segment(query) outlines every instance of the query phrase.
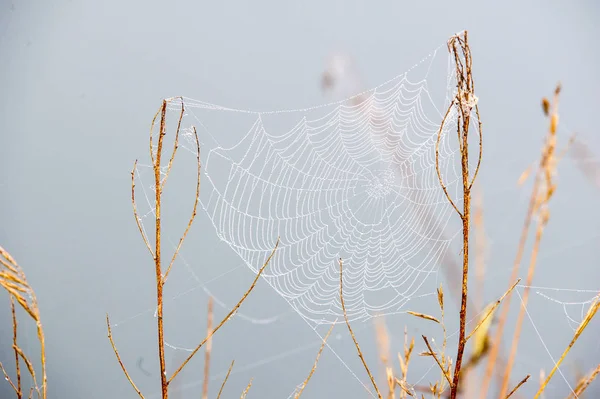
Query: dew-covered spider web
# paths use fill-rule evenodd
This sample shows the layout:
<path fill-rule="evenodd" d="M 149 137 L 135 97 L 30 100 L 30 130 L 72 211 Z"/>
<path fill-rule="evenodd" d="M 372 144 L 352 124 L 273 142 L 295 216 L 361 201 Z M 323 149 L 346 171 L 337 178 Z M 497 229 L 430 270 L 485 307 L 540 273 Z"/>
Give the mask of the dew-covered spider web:
<path fill-rule="evenodd" d="M 209 238 L 235 255 L 235 267 L 224 268 L 216 261 L 211 279 L 203 278 L 196 264 L 182 252 L 175 265 L 184 276 L 168 297 L 166 302 L 180 300 L 200 287 L 225 313 L 237 300 L 224 300 L 208 286 L 246 268 L 254 276 L 269 256 L 279 238 L 279 245 L 262 278 L 288 308 L 261 309 L 259 317 L 244 306 L 233 317 L 244 325 L 271 326 L 297 316 L 319 335 L 317 339 L 236 367 L 235 375 L 297 354 L 315 354 L 327 329 L 333 324 L 345 323 L 340 302 L 340 258 L 343 265 L 343 293 L 347 314 L 359 335 L 373 328 L 369 321 L 378 316 L 400 317 L 402 326 L 416 321 L 405 314 L 407 310 L 419 311 L 436 302 L 435 291 L 442 281 L 452 294 L 452 278 L 459 278 L 461 222 L 440 186 L 438 172 L 455 204 L 463 204 L 454 107 L 443 127 L 441 122 L 456 91 L 455 71 L 444 44 L 404 72 L 368 90 L 311 108 L 259 111 L 222 106 L 185 97 L 169 100 L 167 138 L 172 141 L 183 106 L 178 157 L 186 158 L 187 169 L 171 172 L 192 176 L 197 153 L 194 131 L 201 141 L 201 183 L 199 202 L 202 236 L 187 238 L 185 249 Z M 574 331 L 598 291 L 598 286 L 581 289 L 540 286 L 517 285 L 515 297 L 520 298 L 525 287 L 532 290 L 526 313 L 533 335 L 541 345 L 537 356 L 546 358 L 545 367 L 558 359 L 560 351 L 550 349 L 536 313 L 528 310 L 536 306 L 551 310 L 566 337 Z M 343 325 L 337 328 L 327 347 L 368 393 L 374 395 Z M 140 161 L 135 172 L 141 226 L 152 237 L 154 210 L 153 176 L 149 161 Z M 510 272 L 516 237 L 503 261 L 487 271 L 483 280 L 489 288 L 484 300 L 496 300 L 506 289 L 504 283 Z M 492 202 L 516 191 L 514 172 L 506 183 L 494 181 L 492 190 L 485 190 Z M 435 365 L 428 360 L 415 374 L 412 384 L 425 384 L 437 377 Z M 336 85 L 335 79 L 349 71 L 343 59 L 336 58 L 322 85 Z M 175 353 L 190 353 L 197 339 L 167 338 L 167 345 Z M 515 159 L 496 154 L 491 146 L 484 160 L 509 169 Z M 469 317 L 469 325 L 474 327 L 485 303 L 477 303 Z M 450 321 L 449 340 L 454 355 L 457 325 Z M 531 361 L 526 355 L 517 366 L 540 367 L 538 357 Z M 227 366 L 213 372 L 211 382 L 224 378 Z M 176 248 L 178 237 L 169 233 L 164 245 Z M 153 308 L 116 323 L 120 325 L 152 312 Z M 497 225 L 514 228 L 502 215 Z M 574 384 L 561 372 L 564 384 L 571 390 Z M 439 169 L 436 169 L 436 144 L 439 135 Z M 586 242 L 597 241 L 600 235 L 584 235 Z M 195 376 L 189 386 L 201 385 L 201 377 Z M 568 244 L 552 248 L 566 253 Z M 470 161 L 473 170 L 477 160 L 476 153 Z M 494 235 L 507 235 L 502 227 Z M 527 198 L 521 197 L 518 204 L 526 204 Z M 493 284 L 501 276 L 503 284 Z M 178 197 L 172 203 L 184 204 Z M 490 248 L 497 253 L 507 249 Z M 240 294 L 246 287 L 235 287 Z M 521 215 L 510 216 L 516 222 Z"/>
<path fill-rule="evenodd" d="M 346 310 L 350 320 L 367 319 L 375 315 L 399 312 L 410 298 L 414 296 L 437 268 L 457 230 L 446 228 L 453 211 L 440 187 L 435 165 L 435 146 L 444 106 L 452 95 L 451 70 L 444 74 L 446 95 L 438 105 L 433 101 L 427 83 L 429 68 L 436 57 L 432 54 L 409 71 L 370 91 L 346 101 L 310 109 L 276 112 L 256 112 L 233 110 L 185 98 L 170 102 L 170 109 L 176 113 L 181 110 L 181 100 L 187 113 L 183 128 L 184 148 L 195 153 L 192 125 L 206 127 L 211 114 L 225 114 L 227 118 L 246 117 L 251 123 L 237 144 L 204 149 L 207 155 L 203 165 L 202 207 L 211 220 L 216 234 L 231 247 L 254 273 L 258 271 L 280 237 L 277 253 L 262 276 L 303 318 L 315 324 L 328 324 L 342 320 L 339 292 L 339 259 L 343 260 Z M 447 132 L 452 123 L 448 123 L 439 146 L 439 162 L 447 187 L 455 198 L 457 193 L 456 150 L 450 143 Z M 205 128 L 215 138 L 226 134 L 217 128 Z"/>

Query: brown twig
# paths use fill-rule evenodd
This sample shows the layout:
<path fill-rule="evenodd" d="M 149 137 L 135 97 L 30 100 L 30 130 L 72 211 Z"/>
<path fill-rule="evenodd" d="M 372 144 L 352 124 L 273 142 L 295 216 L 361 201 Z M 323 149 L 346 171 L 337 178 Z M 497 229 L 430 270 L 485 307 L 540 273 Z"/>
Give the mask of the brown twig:
<path fill-rule="evenodd" d="M 202 398 L 207 399 L 208 397 L 208 389 L 209 377 L 210 361 L 212 345 L 212 338 L 207 341 L 205 352 L 204 373 L 203 391 Z M 212 331 L 213 317 L 213 299 L 211 295 L 208 301 L 207 332 L 207 336 Z"/>
<path fill-rule="evenodd" d="M 530 375 L 528 375 L 522 379 L 510 392 L 506 397 L 505 399 L 507 399 L 511 397 L 523 384 L 527 382 L 530 377 Z"/>
<path fill-rule="evenodd" d="M 124 364 L 121 359 L 117 348 L 114 342 L 110 325 L 110 321 L 107 313 L 106 319 L 108 334 L 108 338 L 110 342 L 114 353 L 117 359 L 119 364 L 127 379 L 133 388 L 139 396 L 139 397 L 143 399 L 144 397 L 140 390 L 139 390 L 134 382 L 130 376 Z"/>
<path fill-rule="evenodd" d="M 212 332 L 194 349 L 186 359 L 167 381 L 169 383 L 178 375 L 185 366 L 209 339 L 231 318 L 248 296 L 254 288 L 263 272 L 271 260 L 274 255 L 277 248 L 280 242 L 279 238 L 278 238 L 275 246 L 268 258 L 261 268 L 260 268 L 251 285 L 242 297 L 232 309 L 222 320 Z"/>
<path fill-rule="evenodd" d="M 168 383 L 166 373 L 164 336 L 163 305 L 163 289 L 164 283 L 161 264 L 161 199 L 162 195 L 161 172 L 161 160 L 164 137 L 166 134 L 166 114 L 167 102 L 165 99 L 160 110 L 161 114 L 160 129 L 156 153 L 153 164 L 155 183 L 155 206 L 154 210 L 155 214 L 155 243 L 154 256 L 157 304 L 157 317 L 158 348 L 162 398 L 168 399 Z"/>
<path fill-rule="evenodd" d="M 21 399 L 23 395 L 21 381 L 21 376 L 19 355 L 17 350 L 14 350 L 15 364 L 17 383 L 16 393 L 18 399 Z M 10 303 L 12 320 L 13 328 L 13 346 L 15 347 L 17 346 L 18 330 L 18 325 L 15 308 L 14 300 L 13 296 L 10 296 Z"/>
<path fill-rule="evenodd" d="M 155 226 L 155 241 L 153 249 L 142 227 L 137 208 L 135 193 L 135 173 L 137 169 L 137 159 L 134 165 L 131 175 L 132 180 L 131 187 L 131 199 L 136 223 L 146 246 L 151 254 L 154 262 L 157 305 L 156 309 L 158 344 L 158 350 L 161 384 L 162 399 L 168 399 L 168 386 L 171 381 L 167 379 L 166 370 L 163 309 L 163 290 L 168 275 L 196 216 L 199 198 L 200 182 L 200 147 L 198 135 L 194 128 L 194 133 L 197 149 L 197 171 L 196 194 L 192 214 L 175 250 L 170 262 L 164 274 L 162 268 L 161 245 L 161 210 L 163 189 L 170 174 L 177 151 L 182 119 L 184 114 L 184 103 L 181 98 L 181 109 L 174 140 L 173 148 L 164 177 L 162 177 L 162 167 L 161 163 L 164 144 L 164 138 L 166 134 L 166 120 L 167 104 L 173 99 L 164 99 L 151 124 L 149 142 L 149 147 L 154 175 L 154 183 L 155 199 L 154 204 Z M 158 116 L 160 115 L 159 130 L 156 151 L 153 144 L 153 133 Z"/>
<path fill-rule="evenodd" d="M 137 226 L 141 236 L 152 257 L 154 258 L 154 253 L 151 247 L 151 245 L 143 228 L 141 222 L 137 208 L 137 204 L 135 196 L 135 173 L 137 169 L 137 165 L 138 161 L 137 160 L 134 162 L 134 166 L 131 172 L 131 200 L 133 208 L 133 214 L 136 221 Z"/>
<path fill-rule="evenodd" d="M 471 190 L 480 168 L 482 156 L 482 137 L 481 120 L 474 90 L 474 83 L 472 75 L 472 61 L 470 48 L 468 42 L 468 35 L 465 31 L 454 36 L 448 41 L 448 51 L 454 55 L 454 62 L 456 67 L 457 93 L 446 112 L 439 129 L 436 144 L 436 170 L 439 182 L 448 200 L 462 220 L 463 240 L 463 259 L 461 293 L 460 322 L 458 345 L 453 379 L 450 385 L 451 389 L 450 398 L 455 399 L 458 393 L 462 363 L 466 342 L 466 331 L 468 292 L 469 246 L 470 208 Z M 450 112 L 454 106 L 457 110 L 457 132 L 461 157 L 461 163 L 463 195 L 463 208 L 461 212 L 450 196 L 443 181 L 439 163 L 439 146 L 443 129 Z M 478 123 L 479 151 L 477 165 L 472 177 L 470 177 L 469 166 L 468 136 L 471 120 L 471 112 L 475 110 Z"/>
<path fill-rule="evenodd" d="M 194 135 L 196 139 L 197 169 L 196 190 L 196 194 L 191 217 L 189 219 L 188 223 L 184 232 L 180 239 L 172 257 L 171 261 L 163 278 L 165 282 L 171 270 L 176 258 L 187 235 L 196 217 L 197 213 L 197 208 L 199 200 L 200 190 L 201 171 L 200 152 L 200 145 L 195 127 L 193 127 Z M 183 101 L 182 103 L 182 113 L 183 111 Z M 170 171 L 170 165 L 169 168 Z"/>
<path fill-rule="evenodd" d="M 222 392 L 225 386 L 231 372 L 235 361 L 232 361 L 227 373 L 223 382 L 221 386 L 216 399 L 220 399 Z"/>
<path fill-rule="evenodd" d="M 18 398 L 22 398 L 22 394 L 20 397 L 20 391 L 14 384 L 12 380 L 9 376 L 4 367 L 2 363 L 0 361 L 0 369 L 3 373 L 5 380 L 8 381 L 11 386 L 15 392 Z"/>
<path fill-rule="evenodd" d="M 431 355 L 435 360 L 443 374 L 450 386 L 451 387 L 453 386 L 453 382 L 450 376 L 444 367 L 442 363 L 438 358 L 435 351 L 432 348 L 426 336 L 422 335 L 422 337 L 429 351 L 426 355 Z"/>
<path fill-rule="evenodd" d="M 306 386 L 312 377 L 317 367 L 320 357 L 325 346 L 328 338 L 330 335 L 336 323 L 334 322 L 323 339 L 323 341 L 321 345 L 309 374 L 294 397 L 294 399 L 298 399 L 303 392 Z"/>
<path fill-rule="evenodd" d="M 358 353 L 358 355 L 367 373 L 376 392 L 379 399 L 382 399 L 382 396 L 377 385 L 373 376 L 365 360 L 362 352 L 350 324 L 347 314 L 344 301 L 343 294 L 343 262 L 341 258 L 339 259 L 340 275 L 340 300 L 345 322 L 349 331 Z"/>

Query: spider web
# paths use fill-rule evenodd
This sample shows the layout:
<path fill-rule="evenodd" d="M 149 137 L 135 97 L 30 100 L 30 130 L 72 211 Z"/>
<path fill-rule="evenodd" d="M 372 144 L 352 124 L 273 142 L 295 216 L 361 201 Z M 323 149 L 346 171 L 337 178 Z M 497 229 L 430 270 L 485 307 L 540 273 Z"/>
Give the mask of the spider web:
<path fill-rule="evenodd" d="M 435 145 L 443 114 L 454 94 L 454 71 L 440 47 L 407 71 L 374 88 L 342 100 L 310 108 L 264 112 L 231 108 L 187 98 L 171 99 L 168 120 L 177 120 L 183 104 L 185 110 L 179 147 L 195 159 L 196 151 L 193 126 L 202 140 L 202 181 L 200 203 L 219 240 L 230 248 L 247 268 L 255 274 L 272 251 L 278 236 L 280 241 L 276 254 L 263 274 L 264 281 L 322 338 L 322 326 L 344 322 L 339 297 L 339 258 L 344 260 L 344 296 L 347 313 L 352 322 L 366 321 L 376 316 L 405 313 L 407 302 L 430 297 L 439 283 L 438 269 L 447 259 L 460 227 L 439 183 L 435 165 Z M 556 307 L 564 318 L 567 332 L 574 329 L 597 291 L 539 287 L 531 287 L 537 298 Z M 452 113 L 442 132 L 439 150 L 440 172 L 450 195 L 457 204 L 461 202 L 455 129 L 456 115 Z M 147 208 L 140 221 L 153 214 L 151 168 L 140 163 L 136 176 L 142 182 Z M 317 350 L 318 341 L 246 365 L 233 373 L 254 368 L 300 352 Z M 552 361 L 558 358 L 543 338 L 535 312 L 529 313 L 533 297 L 527 307 L 527 315 L 535 334 Z M 186 259 L 182 256 L 179 260 L 197 285 L 169 299 L 177 299 L 200 287 L 214 297 Z M 236 318 L 252 324 L 272 324 L 288 313 L 257 318 L 238 311 Z M 334 341 L 327 346 L 369 393 L 364 381 L 333 347 Z M 168 340 L 167 346 L 176 351 L 190 352 L 193 348 Z M 505 266 L 485 278 L 492 281 L 500 272 L 508 275 L 510 267 Z M 415 383 L 424 382 L 434 368 L 432 364 Z M 217 304 L 226 310 L 232 306 L 216 298 Z M 147 312 L 142 312 L 116 324 L 132 320 Z M 572 391 L 572 385 L 561 371 L 564 382 Z M 361 323 L 355 330 L 371 327 L 368 323 Z M 224 377 L 223 371 L 212 376 L 212 380 Z M 473 326 L 479 315 L 473 315 L 469 323 Z M 516 293 L 526 287 L 519 284 Z"/>
<path fill-rule="evenodd" d="M 396 313 L 416 294 L 430 276 L 435 272 L 458 229 L 448 230 L 449 219 L 454 213 L 440 186 L 435 166 L 435 144 L 443 115 L 440 110 L 452 96 L 451 71 L 443 71 L 445 95 L 440 103 L 435 104 L 427 84 L 429 68 L 436 57 L 435 52 L 410 70 L 369 91 L 341 102 L 303 110 L 260 112 L 234 110 L 185 98 L 170 102 L 172 112 L 180 111 L 182 101 L 187 113 L 182 134 L 189 142 L 183 146 L 194 154 L 192 125 L 201 125 L 212 137 L 224 135 L 222 130 L 206 129 L 206 111 L 230 114 L 232 119 L 240 114 L 251 115 L 252 125 L 236 145 L 226 147 L 218 145 L 210 149 L 203 165 L 204 175 L 201 202 L 219 238 L 230 246 L 253 272 L 257 271 L 272 250 L 279 236 L 280 244 L 263 277 L 301 316 L 315 325 L 339 322 L 343 317 L 339 299 L 339 260 L 343 259 L 346 310 L 350 320 L 364 320 L 380 314 Z M 441 170 L 451 195 L 458 199 L 458 175 L 455 169 L 457 150 L 448 137 L 454 117 L 453 113 L 443 133 L 439 149 Z"/>

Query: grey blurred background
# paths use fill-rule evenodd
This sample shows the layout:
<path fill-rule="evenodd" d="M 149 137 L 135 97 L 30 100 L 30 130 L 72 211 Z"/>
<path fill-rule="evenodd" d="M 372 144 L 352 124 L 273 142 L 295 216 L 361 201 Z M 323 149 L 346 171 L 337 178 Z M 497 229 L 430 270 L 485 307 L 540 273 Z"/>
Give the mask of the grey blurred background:
<path fill-rule="evenodd" d="M 154 293 L 152 264 L 132 218 L 129 174 L 135 159 L 146 155 L 149 123 L 162 98 L 180 95 L 237 108 L 260 110 L 306 107 L 328 101 L 318 85 L 329 53 L 342 50 L 353 56 L 369 88 L 409 68 L 457 31 L 469 30 L 485 137 L 483 170 L 480 178 L 490 247 L 485 299 L 489 301 L 505 291 L 531 186 L 517 187 L 516 179 L 537 158 L 546 127 L 540 108 L 540 97 L 550 95 L 558 80 L 563 86 L 560 108 L 563 143 L 569 134 L 576 131 L 596 154 L 600 153 L 597 122 L 600 86 L 599 3 L 590 1 L 568 3 L 555 1 L 451 2 L 413 2 L 271 1 L 237 2 L 0 1 L 0 244 L 18 258 L 38 296 L 46 333 L 50 398 L 132 398 L 136 396 L 119 368 L 106 337 L 105 313 L 112 315 L 114 337 L 130 372 L 147 397 L 158 397 L 153 304 Z M 287 397 L 308 373 L 320 344 L 318 336 L 265 284 L 260 284 L 240 312 L 214 339 L 210 393 L 214 397 L 232 358 L 237 363 L 224 396 L 236 398 L 254 377 L 249 397 Z M 220 245 L 205 215 L 200 215 L 167 289 L 167 341 L 177 348 L 192 348 L 204 335 L 208 294 L 216 297 L 215 319 L 224 316 L 254 277 L 227 247 Z M 567 157 L 560 165 L 558 193 L 551 203 L 552 219 L 544 237 L 534 286 L 600 290 L 598 192 Z M 535 390 L 540 369 L 550 370 L 573 334 L 569 318 L 580 319 L 581 306 L 560 304 L 590 300 L 590 293 L 559 291 L 551 293 L 558 303 L 532 292 L 525 325 L 514 376 L 530 373 L 534 378 L 521 391 L 527 397 Z M 335 331 L 332 344 L 338 356 L 326 349 L 305 397 L 369 397 L 367 380 L 344 328 Z M 564 397 L 578 370 L 585 371 L 599 362 L 598 321 L 576 347 L 546 397 Z M 388 320 L 394 352 L 400 350 L 404 325 L 415 336 L 440 334 L 423 322 L 400 314 Z M 172 397 L 198 397 L 201 387 L 203 357 L 198 357 L 177 380 Z M 0 308 L 0 361 L 11 365 L 9 299 Z M 355 326 L 368 359 L 379 376 L 373 324 Z M 181 193 L 170 194 L 167 214 L 185 218 L 192 202 Z M 419 361 L 408 375 L 424 384 L 439 376 L 428 361 Z M 34 352 L 36 336 L 23 322 L 23 347 Z M 170 349 L 167 354 L 169 368 L 186 356 L 183 350 Z M 435 305 L 424 301 L 411 309 L 434 314 Z M 182 225 L 167 225 L 171 238 L 175 241 Z M 11 397 L 8 383 L 0 385 L 0 397 Z M 513 317 L 519 307 L 518 299 L 513 299 Z M 448 321 L 453 333 L 458 323 Z"/>

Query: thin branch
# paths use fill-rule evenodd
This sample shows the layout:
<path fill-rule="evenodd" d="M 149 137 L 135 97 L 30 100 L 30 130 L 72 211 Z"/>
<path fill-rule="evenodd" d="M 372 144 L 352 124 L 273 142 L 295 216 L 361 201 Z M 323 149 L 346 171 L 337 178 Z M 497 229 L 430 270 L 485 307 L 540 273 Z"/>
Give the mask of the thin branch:
<path fill-rule="evenodd" d="M 154 259 L 154 254 L 149 241 L 145 232 L 141 224 L 141 221 L 137 209 L 137 205 L 135 197 L 135 173 L 137 169 L 137 165 L 138 161 L 137 160 L 134 162 L 134 166 L 131 172 L 131 200 L 133 208 L 133 212 L 136 223 L 143 240 L 151 255 Z"/>
<path fill-rule="evenodd" d="M 454 36 L 448 41 L 448 49 L 454 56 L 458 91 L 446 114 L 450 113 L 449 109 L 455 106 L 458 112 L 457 132 L 460 149 L 463 193 L 463 209 L 461 215 L 463 230 L 463 260 L 461 293 L 460 324 L 456 362 L 453 380 L 451 385 L 450 399 L 456 399 L 459 387 L 460 373 L 466 342 L 466 328 L 468 293 L 469 245 L 470 211 L 471 190 L 480 167 L 482 154 L 482 141 L 481 122 L 475 94 L 472 73 L 472 64 L 471 51 L 468 42 L 468 33 L 465 31 Z M 472 109 L 475 108 L 478 121 L 478 126 L 480 143 L 477 166 L 473 178 L 469 177 L 469 162 L 468 139 Z M 443 123 L 439 130 L 436 148 L 436 169 L 441 183 L 441 175 L 439 167 L 439 144 Z M 449 199 L 454 208 L 458 211 L 456 205 Z"/>
<path fill-rule="evenodd" d="M 523 384 L 527 382 L 530 377 L 530 375 L 528 375 L 520 381 L 510 392 L 506 397 L 505 399 L 507 399 L 511 397 Z"/>
<path fill-rule="evenodd" d="M 441 362 L 438 358 L 435 351 L 432 348 L 427 338 L 423 334 L 422 337 L 429 351 L 429 353 L 435 360 L 443 374 L 449 384 L 450 387 L 452 387 L 453 383 L 450 377 L 450 376 L 446 370 L 443 366 Z"/>
<path fill-rule="evenodd" d="M 374 378 L 365 360 L 359 345 L 350 324 L 347 314 L 344 301 L 343 294 L 343 262 L 341 258 L 339 259 L 340 273 L 340 300 L 343 313 L 345 321 L 351 336 L 353 340 L 359 356 L 375 390 L 379 399 L 382 399 L 382 396 L 378 388 Z"/>
<path fill-rule="evenodd" d="M 545 106 L 544 111 L 549 120 L 549 125 L 548 132 L 539 163 L 538 170 L 536 175 L 540 184 L 535 185 L 536 191 L 533 192 L 534 202 L 533 209 L 533 213 L 537 218 L 536 232 L 528 269 L 526 284 L 523 294 L 522 303 L 518 316 L 513 338 L 510 355 L 506 366 L 504 370 L 504 377 L 501 384 L 500 395 L 502 397 L 506 394 L 512 369 L 516 356 L 520 336 L 526 308 L 537 262 L 537 258 L 544 230 L 548 223 L 550 217 L 549 202 L 556 190 L 556 186 L 553 180 L 557 165 L 556 152 L 556 136 L 558 124 L 558 102 L 560 90 L 560 85 L 557 85 L 554 92 L 554 96 L 552 104 L 549 111 Z M 543 103 L 549 103 L 547 99 Z"/>
<path fill-rule="evenodd" d="M 164 99 L 160 111 L 161 115 L 160 126 L 156 155 L 153 159 L 153 165 L 155 182 L 154 186 L 155 190 L 155 244 L 154 255 L 155 271 L 156 287 L 157 309 L 156 313 L 157 321 L 158 345 L 162 397 L 162 399 L 168 399 L 168 383 L 166 375 L 165 349 L 164 340 L 163 301 L 163 289 L 164 283 L 161 264 L 161 199 L 162 195 L 161 174 L 161 160 L 164 137 L 166 134 L 166 113 L 167 101 Z"/>
<path fill-rule="evenodd" d="M 21 380 L 20 363 L 19 355 L 17 350 L 14 350 L 15 364 L 17 383 L 17 398 L 21 399 L 23 395 L 22 390 Z M 14 300 L 13 296 L 10 296 L 10 302 L 12 319 L 13 329 L 13 346 L 17 346 L 18 329 L 18 325 L 15 308 Z"/>
<path fill-rule="evenodd" d="M 232 361 L 227 373 L 223 382 L 221 386 L 216 399 L 220 399 L 221 395 L 222 392 L 225 386 L 231 372 L 234 365 L 235 360 L 233 361 Z"/>
<path fill-rule="evenodd" d="M 19 355 L 25 364 L 32 378 L 34 387 L 38 394 L 38 398 L 41 395 L 37 381 L 36 377 L 35 370 L 32 363 L 19 346 L 15 345 L 13 345 L 13 349 L 18 352 Z"/>
<path fill-rule="evenodd" d="M 452 199 L 449 194 L 446 186 L 443 181 L 443 180 L 439 166 L 439 147 L 443 130 L 444 125 L 449 115 L 452 108 L 453 102 L 448 108 L 440 125 L 437 136 L 435 152 L 436 158 L 436 162 L 435 162 L 438 179 L 439 182 L 447 199 L 454 209 L 459 216 L 463 219 L 463 214 L 458 208 Z"/>
<path fill-rule="evenodd" d="M 330 328 L 328 332 L 324 338 L 321 346 L 315 359 L 313 366 L 310 371 L 308 376 L 307 377 L 304 381 L 296 395 L 295 394 L 294 399 L 298 399 L 301 395 L 306 386 L 314 373 L 317 367 L 317 365 L 323 350 L 326 344 L 327 340 L 331 333 L 335 325 L 335 321 Z"/>
<path fill-rule="evenodd" d="M 242 297 L 233 308 L 209 335 L 194 349 L 186 359 L 167 381 L 167 384 L 171 382 L 181 371 L 186 365 L 207 341 L 230 319 L 243 303 L 254 288 L 257 282 L 274 255 L 277 248 L 278 248 L 280 241 L 279 236 L 273 250 L 266 261 L 260 269 L 248 290 L 244 294 Z"/>
<path fill-rule="evenodd" d="M 200 144 L 198 135 L 194 126 L 193 129 L 196 143 L 197 155 L 197 170 L 196 189 L 196 193 L 192 213 L 190 217 L 186 228 L 178 243 L 169 265 L 166 271 L 164 276 L 163 281 L 167 281 L 166 280 L 178 255 L 182 245 L 196 217 L 197 213 L 197 206 L 199 201 L 200 189 L 201 172 L 200 151 Z"/>
<path fill-rule="evenodd" d="M 209 377 L 210 361 L 212 345 L 212 339 L 209 339 L 206 346 L 205 353 L 204 371 L 203 392 L 202 399 L 208 399 L 208 389 Z M 212 331 L 213 317 L 213 299 L 211 295 L 208 302 L 207 333 L 208 335 Z"/>
<path fill-rule="evenodd" d="M 121 359 L 113 339 L 112 334 L 108 313 L 106 316 L 106 320 L 108 332 L 108 338 L 111 344 L 113 351 L 114 352 L 119 364 L 121 367 L 126 377 L 133 388 L 139 396 L 139 397 L 143 399 L 144 397 L 140 390 L 137 387 L 135 383 L 134 383 Z"/>
<path fill-rule="evenodd" d="M 518 279 L 506 292 L 502 295 L 488 311 L 484 317 L 480 319 L 478 323 L 472 331 L 465 339 L 467 342 L 471 337 L 472 335 L 476 333 L 476 332 L 481 326 L 494 312 L 507 295 L 510 294 L 521 280 L 522 279 Z"/>
<path fill-rule="evenodd" d="M 5 380 L 8 381 L 11 386 L 15 392 L 18 398 L 21 398 L 20 392 L 14 384 L 13 382 L 7 373 L 2 363 L 0 361 L 0 370 L 3 372 Z"/>
<path fill-rule="evenodd" d="M 166 184 L 167 179 L 170 174 L 175 156 L 176 153 L 179 146 L 179 136 L 181 125 L 182 120 L 184 115 L 184 110 L 185 112 L 183 98 L 180 97 L 181 103 L 181 110 L 176 131 L 172 153 L 168 163 L 167 169 L 165 173 L 165 177 L 163 179 L 161 189 L 164 189 L 164 185 Z"/>

